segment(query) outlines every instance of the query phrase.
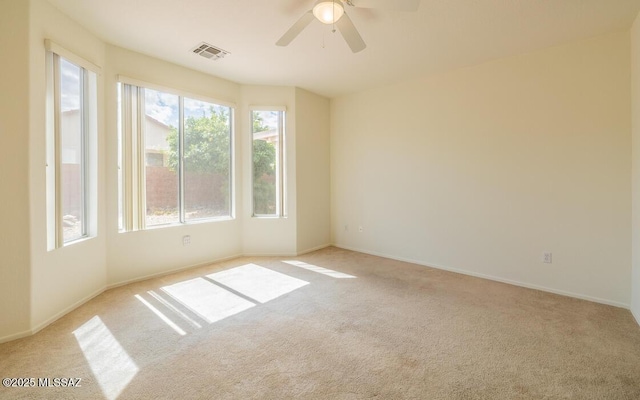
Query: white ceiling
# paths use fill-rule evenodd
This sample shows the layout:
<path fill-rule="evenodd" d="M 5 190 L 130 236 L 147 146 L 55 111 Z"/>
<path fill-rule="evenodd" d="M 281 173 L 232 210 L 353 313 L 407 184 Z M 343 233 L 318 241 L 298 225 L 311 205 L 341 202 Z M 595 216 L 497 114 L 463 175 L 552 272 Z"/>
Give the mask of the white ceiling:
<path fill-rule="evenodd" d="M 298 86 L 328 97 L 333 97 L 418 76 L 476 64 L 486 61 L 615 31 L 627 30 L 640 10 L 640 0 L 422 0 L 418 12 L 411 13 L 347 7 L 347 11 L 368 46 L 363 52 L 353 54 L 338 32 L 333 34 L 330 27 L 314 20 L 288 47 L 279 47 L 274 44 L 302 14 L 313 6 L 314 0 L 49 0 L 52 4 L 107 42 L 122 47 L 240 83 Z M 214 62 L 191 53 L 192 48 L 203 41 L 231 52 L 226 58 Z"/>

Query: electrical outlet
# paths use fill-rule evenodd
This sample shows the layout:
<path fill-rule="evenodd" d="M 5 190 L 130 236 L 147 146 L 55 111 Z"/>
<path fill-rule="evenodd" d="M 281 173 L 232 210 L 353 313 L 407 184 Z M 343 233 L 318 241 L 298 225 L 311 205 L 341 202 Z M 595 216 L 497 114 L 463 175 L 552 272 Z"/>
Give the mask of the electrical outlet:
<path fill-rule="evenodd" d="M 363 232 L 363 228 L 364 227 L 360 226 L 359 225 L 358 230 L 361 234 Z"/>
<path fill-rule="evenodd" d="M 190 245 L 191 241 L 191 239 L 190 235 L 186 235 L 182 237 L 183 246 L 187 246 Z"/>
<path fill-rule="evenodd" d="M 543 252 L 542 261 L 544 263 L 551 264 L 552 262 L 552 253 L 550 252 Z"/>

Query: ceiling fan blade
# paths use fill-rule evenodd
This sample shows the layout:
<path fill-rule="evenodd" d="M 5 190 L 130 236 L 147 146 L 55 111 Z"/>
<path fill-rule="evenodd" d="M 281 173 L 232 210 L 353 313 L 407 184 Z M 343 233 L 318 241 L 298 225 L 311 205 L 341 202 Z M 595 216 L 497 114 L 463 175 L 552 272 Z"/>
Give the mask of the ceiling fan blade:
<path fill-rule="evenodd" d="M 341 18 L 336 22 L 336 25 L 345 40 L 351 49 L 354 54 L 365 49 L 366 45 L 350 18 L 348 16 L 346 11 Z"/>
<path fill-rule="evenodd" d="M 403 11 L 417 11 L 420 4 L 420 0 L 351 0 L 350 2 L 354 7 L 365 8 L 373 8 L 390 10 Z"/>
<path fill-rule="evenodd" d="M 281 46 L 286 46 L 302 32 L 307 25 L 315 18 L 311 10 L 302 15 L 280 39 L 276 43 L 276 45 Z"/>

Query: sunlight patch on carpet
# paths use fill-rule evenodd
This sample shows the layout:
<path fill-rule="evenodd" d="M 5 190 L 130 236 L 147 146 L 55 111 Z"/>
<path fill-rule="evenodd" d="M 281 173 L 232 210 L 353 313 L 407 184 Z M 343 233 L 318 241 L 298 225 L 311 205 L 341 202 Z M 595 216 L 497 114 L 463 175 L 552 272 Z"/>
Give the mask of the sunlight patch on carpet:
<path fill-rule="evenodd" d="M 351 275 L 329 269 L 306 263 L 301 261 L 290 260 L 288 261 L 283 261 L 284 263 L 309 270 L 315 272 L 326 275 L 332 277 L 342 279 L 349 279 L 356 278 L 356 276 Z"/>
<path fill-rule="evenodd" d="M 187 333 L 183 330 L 176 324 L 159 310 L 136 293 L 135 297 L 150 310 L 157 316 L 177 333 L 182 336 L 183 336 Z"/>
<path fill-rule="evenodd" d="M 95 316 L 73 332 L 79 345 L 83 352 L 85 357 L 105 396 L 109 400 L 116 399 L 138 372 L 138 367 L 99 317 Z"/>
<path fill-rule="evenodd" d="M 261 303 L 265 303 L 308 284 L 308 282 L 253 264 L 248 264 L 208 275 L 206 275 L 208 278 Z"/>
<path fill-rule="evenodd" d="M 158 293 L 152 290 L 151 291 L 147 291 L 147 293 L 159 302 L 164 306 L 179 316 L 184 320 L 190 324 L 195 328 L 201 328 L 201 325 L 176 307 L 165 299 Z"/>
<path fill-rule="evenodd" d="M 203 278 L 196 278 L 160 288 L 173 298 L 201 317 L 210 324 L 238 313 L 255 306 L 255 304 L 222 288 L 219 287 Z"/>

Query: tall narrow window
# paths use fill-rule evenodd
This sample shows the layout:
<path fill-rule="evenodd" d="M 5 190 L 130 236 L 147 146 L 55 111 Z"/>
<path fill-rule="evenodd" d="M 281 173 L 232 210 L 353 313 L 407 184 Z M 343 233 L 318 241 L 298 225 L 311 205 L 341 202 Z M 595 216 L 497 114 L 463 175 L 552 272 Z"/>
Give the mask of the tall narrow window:
<path fill-rule="evenodd" d="M 96 74 L 81 64 L 92 65 L 72 55 L 73 60 L 67 59 L 58 53 L 67 52 L 54 45 L 47 43 L 49 51 L 47 55 L 48 73 L 48 93 L 47 110 L 48 120 L 47 157 L 47 192 L 49 239 L 49 249 L 56 248 L 89 236 L 95 231 L 96 214 L 95 210 L 96 172 L 95 152 L 97 123 L 96 122 L 97 100 Z"/>
<path fill-rule="evenodd" d="M 284 143 L 284 111 L 272 110 L 253 110 L 251 114 L 252 118 L 252 172 L 253 194 L 253 216 L 281 217 L 285 215 L 284 198 L 284 159 L 283 155 Z"/>
<path fill-rule="evenodd" d="M 120 190 L 122 203 L 120 214 L 123 221 L 121 229 L 127 231 L 157 226 L 232 217 L 231 195 L 232 121 L 233 111 L 231 107 L 167 92 L 121 82 L 119 86 L 120 100 L 120 154 L 122 174 Z"/>

